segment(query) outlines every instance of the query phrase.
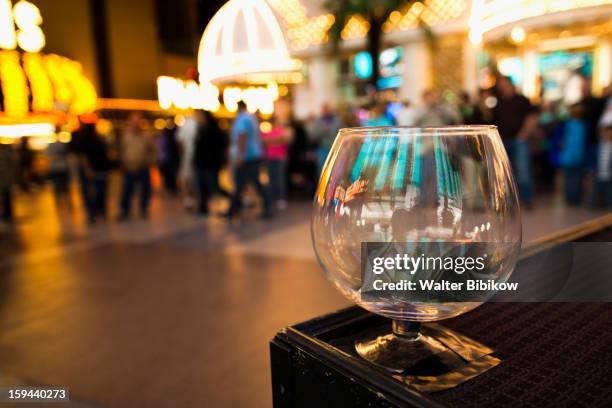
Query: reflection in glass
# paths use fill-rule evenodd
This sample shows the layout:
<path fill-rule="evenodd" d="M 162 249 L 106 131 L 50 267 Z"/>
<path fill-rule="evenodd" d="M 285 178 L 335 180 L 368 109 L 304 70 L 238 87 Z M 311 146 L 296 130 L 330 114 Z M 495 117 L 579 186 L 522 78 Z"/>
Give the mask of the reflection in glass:
<path fill-rule="evenodd" d="M 388 366 L 384 359 L 389 358 L 397 363 L 397 355 L 384 356 L 386 349 L 395 348 L 405 354 L 411 353 L 407 348 L 426 348 L 435 354 L 440 346 L 431 341 L 423 345 L 426 336 L 421 336 L 418 323 L 455 317 L 476 307 L 483 302 L 419 302 L 408 299 L 361 299 L 361 242 L 401 243 L 405 242 L 486 243 L 493 245 L 491 262 L 485 272 L 498 281 L 505 281 L 512 272 L 520 249 L 521 235 L 520 213 L 515 185 L 507 156 L 495 126 L 467 126 L 435 128 L 412 128 L 390 127 L 341 129 L 327 160 L 314 201 L 312 224 L 313 244 L 318 258 L 327 276 L 344 295 L 365 309 L 395 320 L 392 333 L 367 344 L 357 344 L 357 350 L 364 357 L 376 363 Z M 397 347 L 396 341 L 405 341 Z"/>

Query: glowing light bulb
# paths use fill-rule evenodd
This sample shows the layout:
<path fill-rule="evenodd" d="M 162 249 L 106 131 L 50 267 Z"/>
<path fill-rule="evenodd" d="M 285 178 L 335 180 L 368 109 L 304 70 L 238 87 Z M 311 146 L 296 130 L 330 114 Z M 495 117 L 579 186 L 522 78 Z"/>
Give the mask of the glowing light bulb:
<path fill-rule="evenodd" d="M 28 52 L 38 52 L 45 46 L 45 37 L 39 26 L 42 22 L 42 17 L 38 8 L 33 4 L 27 1 L 22 0 L 13 7 L 13 17 L 16 25 L 18 26 L 19 30 L 17 34 L 17 42 L 22 49 Z"/>
<path fill-rule="evenodd" d="M 262 121 L 260 125 L 260 131 L 266 133 L 271 131 L 272 130 L 272 126 L 270 122 L 266 121 Z"/>
<path fill-rule="evenodd" d="M 519 44 L 523 42 L 524 41 L 526 37 L 526 33 L 524 29 L 523 28 L 519 26 L 515 26 L 511 31 L 510 36 L 511 40 L 515 43 Z"/>
<path fill-rule="evenodd" d="M 11 4 L 9 0 L 0 0 L 0 48 L 7 49 L 14 49 L 17 45 L 16 40 L 16 36 L 15 32 L 14 23 L 11 10 Z"/>
<path fill-rule="evenodd" d="M 469 36 L 469 40 L 472 44 L 477 45 L 481 43 L 483 38 L 482 34 L 480 31 L 472 30 L 469 33 L 468 38 Z"/>

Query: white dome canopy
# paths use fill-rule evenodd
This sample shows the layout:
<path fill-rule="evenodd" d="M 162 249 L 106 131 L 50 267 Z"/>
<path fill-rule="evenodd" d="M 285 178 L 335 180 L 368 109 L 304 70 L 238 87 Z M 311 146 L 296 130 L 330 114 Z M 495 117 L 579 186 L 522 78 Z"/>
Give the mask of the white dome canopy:
<path fill-rule="evenodd" d="M 252 73 L 265 73 L 288 72 L 295 70 L 299 66 L 297 61 L 291 59 L 284 37 L 278 22 L 265 0 L 230 0 L 213 16 L 206 28 L 201 40 L 198 56 L 198 69 L 201 82 L 232 79 L 236 79 Z"/>

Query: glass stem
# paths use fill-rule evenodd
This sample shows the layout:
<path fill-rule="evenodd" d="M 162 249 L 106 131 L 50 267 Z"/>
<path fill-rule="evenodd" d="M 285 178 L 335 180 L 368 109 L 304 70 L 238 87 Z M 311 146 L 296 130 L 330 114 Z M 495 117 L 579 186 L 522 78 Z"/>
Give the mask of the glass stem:
<path fill-rule="evenodd" d="M 406 321 L 398 320 L 392 320 L 392 328 L 393 334 L 403 340 L 410 341 L 415 341 L 419 340 L 420 336 L 421 323 L 417 322 Z"/>

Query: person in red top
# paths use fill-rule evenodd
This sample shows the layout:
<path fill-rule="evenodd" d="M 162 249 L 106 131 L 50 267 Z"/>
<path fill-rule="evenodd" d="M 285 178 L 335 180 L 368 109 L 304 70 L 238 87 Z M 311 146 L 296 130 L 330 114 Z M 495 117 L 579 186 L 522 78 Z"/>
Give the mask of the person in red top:
<path fill-rule="evenodd" d="M 272 129 L 267 132 L 263 132 L 261 136 L 264 147 L 264 156 L 267 163 L 269 180 L 272 202 L 276 204 L 278 209 L 284 210 L 287 206 L 287 165 L 289 149 L 293 139 L 293 129 L 291 125 L 291 116 L 290 107 L 287 101 L 282 100 L 275 103 L 275 113 L 272 122 Z"/>

